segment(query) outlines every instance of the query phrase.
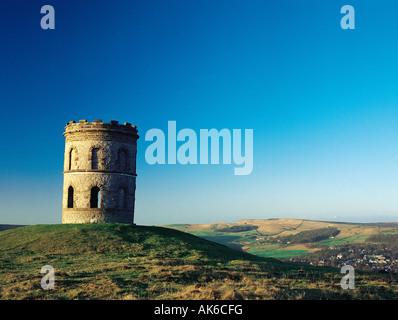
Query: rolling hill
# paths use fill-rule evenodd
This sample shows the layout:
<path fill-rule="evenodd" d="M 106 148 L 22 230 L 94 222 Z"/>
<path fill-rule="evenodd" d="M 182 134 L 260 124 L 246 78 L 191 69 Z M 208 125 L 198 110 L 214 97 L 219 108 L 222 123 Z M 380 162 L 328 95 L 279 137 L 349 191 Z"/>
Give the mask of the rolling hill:
<path fill-rule="evenodd" d="M 117 224 L 91 224 L 73 225 L 35 225 L 8 230 L 0 232 L 0 271 L 0 299 L 254 299 L 396 299 L 398 291 L 397 285 L 391 275 L 382 274 L 378 275 L 362 272 L 356 273 L 356 288 L 352 290 L 343 290 L 340 285 L 342 275 L 339 269 L 314 267 L 282 262 L 276 259 L 259 257 L 245 252 L 234 250 L 222 245 L 180 231 L 162 227 L 136 226 Z M 55 271 L 55 290 L 43 290 L 40 285 L 41 278 L 45 275 L 39 272 L 44 265 L 51 265 Z"/>
<path fill-rule="evenodd" d="M 170 227 L 237 249 L 263 257 L 272 257 L 297 262 L 305 262 L 311 264 L 329 265 L 339 267 L 349 261 L 364 270 L 388 270 L 394 272 L 398 272 L 398 242 L 390 238 L 398 235 L 398 223 L 349 223 L 305 220 L 299 219 L 269 219 L 265 220 L 246 219 L 233 223 L 193 224 L 170 225 Z M 380 264 L 373 264 L 364 260 L 368 255 L 386 257 L 379 259 Z M 328 255 L 333 252 L 335 258 L 342 254 L 346 259 L 333 259 Z M 345 251 L 352 250 L 362 254 L 343 255 Z M 376 236 L 378 240 L 374 240 Z"/>
<path fill-rule="evenodd" d="M 0 224 L 0 231 L 2 231 L 15 228 L 22 227 L 26 225 L 16 225 L 4 224 Z"/>

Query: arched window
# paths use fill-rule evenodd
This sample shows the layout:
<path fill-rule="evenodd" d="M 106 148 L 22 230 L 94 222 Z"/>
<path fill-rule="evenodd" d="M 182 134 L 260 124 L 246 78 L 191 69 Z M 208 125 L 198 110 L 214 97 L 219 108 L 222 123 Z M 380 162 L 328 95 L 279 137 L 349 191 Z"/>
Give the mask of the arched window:
<path fill-rule="evenodd" d="M 93 148 L 92 151 L 92 169 L 98 169 L 98 160 L 99 148 Z"/>
<path fill-rule="evenodd" d="M 127 207 L 126 195 L 126 191 L 125 188 L 121 188 L 119 192 L 119 208 L 122 209 L 126 209 Z"/>
<path fill-rule="evenodd" d="M 120 150 L 118 154 L 119 170 L 122 171 L 126 171 L 127 169 L 127 152 L 124 150 Z"/>
<path fill-rule="evenodd" d="M 69 170 L 70 170 L 74 169 L 75 164 L 76 152 L 74 148 L 72 148 L 69 153 Z"/>
<path fill-rule="evenodd" d="M 72 186 L 71 185 L 68 189 L 67 207 L 68 208 L 73 208 L 74 206 L 74 190 Z"/>
<path fill-rule="evenodd" d="M 101 206 L 101 191 L 99 187 L 96 186 L 91 189 L 90 206 L 92 208 L 100 208 Z"/>

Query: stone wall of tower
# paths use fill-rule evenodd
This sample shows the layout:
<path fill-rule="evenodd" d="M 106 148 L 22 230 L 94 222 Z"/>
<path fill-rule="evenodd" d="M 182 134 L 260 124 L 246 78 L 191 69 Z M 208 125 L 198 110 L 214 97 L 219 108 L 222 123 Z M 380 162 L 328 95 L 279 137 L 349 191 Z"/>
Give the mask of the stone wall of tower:
<path fill-rule="evenodd" d="M 128 123 L 122 125 L 115 121 L 107 123 L 95 119 L 92 124 L 81 119 L 79 123 L 71 122 L 67 124 L 64 134 L 66 139 L 65 146 L 64 169 L 63 208 L 62 223 L 91 223 L 95 222 L 124 223 L 134 223 L 134 213 L 136 178 L 137 128 Z M 99 207 L 92 207 L 93 193 L 93 188 L 98 188 L 100 199 Z"/>

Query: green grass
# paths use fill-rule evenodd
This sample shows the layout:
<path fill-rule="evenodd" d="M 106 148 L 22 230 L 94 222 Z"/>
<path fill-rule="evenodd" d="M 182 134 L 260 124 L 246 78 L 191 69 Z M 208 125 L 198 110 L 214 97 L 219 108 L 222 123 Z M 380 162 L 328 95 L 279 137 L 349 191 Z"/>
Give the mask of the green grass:
<path fill-rule="evenodd" d="M 251 254 L 256 255 L 262 257 L 268 257 L 280 259 L 284 259 L 297 256 L 303 255 L 308 253 L 310 251 L 306 250 L 294 250 L 282 248 L 279 244 L 268 244 L 264 245 L 261 245 L 253 246 L 247 251 Z"/>
<path fill-rule="evenodd" d="M 189 224 L 171 224 L 163 227 L 174 228 L 178 230 L 183 229 L 184 229 L 190 226 Z"/>
<path fill-rule="evenodd" d="M 238 233 L 213 232 L 209 231 L 188 231 L 188 233 L 192 234 L 201 238 L 214 242 L 227 246 L 234 249 L 240 250 L 243 244 L 247 241 L 247 237 L 244 237 L 244 234 Z"/>
<path fill-rule="evenodd" d="M 219 243 L 226 245 L 229 245 L 243 240 L 243 236 L 241 234 L 227 233 L 206 232 L 204 231 L 190 231 L 189 233 L 207 240 L 213 241 Z"/>
<path fill-rule="evenodd" d="M 391 275 L 377 275 L 358 272 L 356 279 L 357 289 L 346 291 L 340 287 L 341 273 L 336 269 L 294 265 L 270 258 L 259 257 L 240 251 L 233 250 L 223 245 L 202 239 L 190 234 L 167 228 L 109 224 L 86 224 L 82 225 L 39 225 L 19 228 L 0 232 L 0 299 L 388 299 L 397 298 L 397 284 L 391 281 Z M 40 271 L 43 265 L 52 265 L 55 270 L 55 290 L 43 290 L 40 285 L 40 281 L 43 276 Z"/>
<path fill-rule="evenodd" d="M 295 257 L 307 254 L 310 251 L 306 250 L 257 250 L 254 248 L 248 251 L 248 252 L 255 255 L 262 257 L 267 257 L 280 259 L 284 259 L 292 257 Z"/>
<path fill-rule="evenodd" d="M 359 243 L 364 243 L 369 236 L 370 235 L 355 235 L 353 236 L 341 238 L 332 238 L 320 241 L 317 243 L 319 244 L 327 246 L 336 246 L 344 244 Z"/>

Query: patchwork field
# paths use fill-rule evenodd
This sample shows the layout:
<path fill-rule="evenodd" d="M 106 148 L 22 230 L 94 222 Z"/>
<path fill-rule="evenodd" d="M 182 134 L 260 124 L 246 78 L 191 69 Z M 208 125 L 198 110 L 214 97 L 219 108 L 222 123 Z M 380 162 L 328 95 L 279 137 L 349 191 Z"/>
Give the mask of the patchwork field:
<path fill-rule="evenodd" d="M 245 219 L 234 223 L 193 224 L 169 225 L 168 227 L 177 229 L 213 241 L 262 257 L 270 257 L 298 262 L 307 262 L 311 264 L 322 264 L 325 259 L 326 249 L 339 249 L 353 251 L 361 245 L 368 246 L 362 249 L 363 257 L 370 250 L 369 254 L 384 254 L 386 249 L 390 250 L 388 259 L 384 259 L 386 264 L 378 266 L 396 269 L 398 265 L 398 250 L 392 240 L 385 244 L 385 248 L 368 247 L 373 243 L 380 243 L 371 239 L 380 235 L 398 235 L 398 223 L 345 223 L 322 221 L 316 221 L 296 219 L 269 219 L 265 220 L 253 219 Z M 367 268 L 362 258 L 360 266 L 366 269 L 373 269 L 377 266 Z M 322 253 L 322 257 L 316 257 L 317 252 Z M 309 260 L 304 258 L 313 257 Z"/>

